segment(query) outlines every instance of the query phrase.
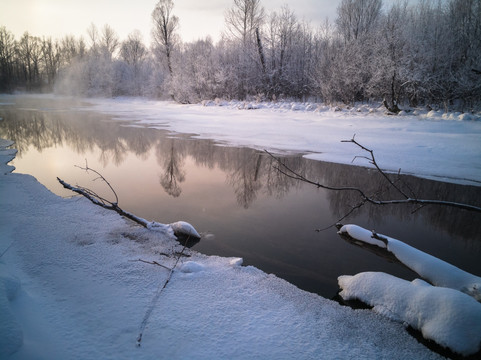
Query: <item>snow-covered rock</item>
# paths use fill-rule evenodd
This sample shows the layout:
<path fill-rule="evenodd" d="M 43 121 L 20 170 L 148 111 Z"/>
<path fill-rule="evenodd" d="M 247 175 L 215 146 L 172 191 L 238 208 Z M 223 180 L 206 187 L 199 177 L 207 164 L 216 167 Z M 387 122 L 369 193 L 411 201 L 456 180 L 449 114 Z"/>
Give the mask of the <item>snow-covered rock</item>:
<path fill-rule="evenodd" d="M 193 226 L 187 222 L 183 221 L 177 221 L 177 222 L 169 224 L 170 226 L 173 230 L 175 235 L 178 236 L 178 235 L 189 236 L 199 239 L 202 237 L 200 235 Z"/>

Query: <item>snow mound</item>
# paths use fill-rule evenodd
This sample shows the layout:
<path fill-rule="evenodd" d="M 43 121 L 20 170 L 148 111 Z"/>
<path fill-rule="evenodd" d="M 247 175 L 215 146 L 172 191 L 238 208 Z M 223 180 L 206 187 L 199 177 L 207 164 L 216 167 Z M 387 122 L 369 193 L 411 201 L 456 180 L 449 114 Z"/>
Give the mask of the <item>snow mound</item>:
<path fill-rule="evenodd" d="M 180 267 L 180 271 L 184 273 L 194 273 L 202 271 L 205 269 L 204 265 L 194 261 L 189 261 L 185 263 Z"/>
<path fill-rule="evenodd" d="M 234 258 L 229 262 L 232 267 L 237 267 L 242 265 L 243 263 L 243 258 Z"/>
<path fill-rule="evenodd" d="M 361 227 L 354 225 L 344 225 L 339 231 L 340 234 L 346 234 L 358 241 L 385 248 L 390 252 L 402 263 L 422 277 L 437 286 L 451 288 L 465 293 L 473 297 L 478 301 L 481 301 L 481 277 L 476 276 L 442 260 L 410 246 L 403 242 L 381 234 L 377 234 L 387 242 L 387 248 L 385 243 L 377 239 L 373 238 L 373 233 Z"/>
<path fill-rule="evenodd" d="M 478 352 L 481 348 L 481 304 L 469 296 L 458 291 L 451 289 L 431 286 L 425 282 L 417 280 L 412 283 L 384 273 L 366 272 L 351 276 L 340 276 L 337 281 L 342 289 L 340 293 L 341 297 L 346 300 L 358 299 L 372 306 L 373 310 L 396 321 L 405 322 L 421 332 L 424 337 L 465 356 Z"/>
<path fill-rule="evenodd" d="M 199 239 L 201 238 L 201 237 L 194 227 L 190 224 L 184 221 L 180 221 L 173 223 L 169 224 L 170 226 L 173 230 L 175 235 L 178 236 L 178 235 L 189 236 Z"/>

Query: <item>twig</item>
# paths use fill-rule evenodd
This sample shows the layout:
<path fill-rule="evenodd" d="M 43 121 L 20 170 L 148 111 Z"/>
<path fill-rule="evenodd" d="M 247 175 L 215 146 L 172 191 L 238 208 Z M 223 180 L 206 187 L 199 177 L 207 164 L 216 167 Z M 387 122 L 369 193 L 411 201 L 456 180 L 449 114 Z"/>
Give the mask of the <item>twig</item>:
<path fill-rule="evenodd" d="M 370 158 L 363 156 L 359 156 L 368 160 L 388 182 L 391 186 L 399 192 L 405 199 L 409 199 L 410 197 L 390 179 L 384 171 L 379 167 L 377 163 L 374 155 L 374 151 L 371 149 L 369 149 L 361 144 L 355 140 L 355 135 L 349 140 L 343 140 L 340 142 L 349 142 L 353 143 L 362 149 L 370 154 Z M 400 170 L 399 169 L 398 175 L 400 174 Z M 353 158 L 356 159 L 357 157 Z"/>
<path fill-rule="evenodd" d="M 82 166 L 75 165 L 75 167 L 79 168 L 86 171 L 87 173 L 90 171 L 98 175 L 98 178 L 94 179 L 94 181 L 98 179 L 100 179 L 106 183 L 114 195 L 116 199 L 115 202 L 110 202 L 108 203 L 114 204 L 118 204 L 119 201 L 118 198 L 117 194 L 109 182 L 97 171 L 93 169 L 88 167 L 87 159 L 86 158 L 86 163 L 85 168 L 81 167 Z"/>
<path fill-rule="evenodd" d="M 6 249 L 0 254 L 0 258 L 2 258 L 5 253 L 9 250 L 14 243 L 14 241 L 12 241 Z"/>
<path fill-rule="evenodd" d="M 153 265 L 156 265 L 164 268 L 170 271 L 172 269 L 166 266 L 161 264 L 156 261 L 147 261 L 142 259 L 139 259 L 135 260 L 129 260 L 132 262 L 136 261 L 137 262 L 141 262 Z"/>
<path fill-rule="evenodd" d="M 345 219 L 349 216 L 356 210 L 362 207 L 365 203 L 365 201 L 361 201 L 361 202 L 351 207 L 351 209 L 334 223 L 324 228 L 314 230 L 317 232 L 321 232 L 329 229 L 335 226 L 337 227 L 340 222 Z"/>
<path fill-rule="evenodd" d="M 136 344 L 139 348 L 141 345 L 142 337 L 151 314 L 154 309 L 159 297 L 161 293 L 166 287 L 169 282 L 176 267 L 185 249 L 187 244 L 190 237 L 189 235 L 186 240 L 183 246 L 182 250 L 179 254 L 174 265 L 170 270 L 169 274 L 163 285 L 160 286 L 152 299 L 141 323 L 139 330 L 139 335 L 138 335 Z"/>

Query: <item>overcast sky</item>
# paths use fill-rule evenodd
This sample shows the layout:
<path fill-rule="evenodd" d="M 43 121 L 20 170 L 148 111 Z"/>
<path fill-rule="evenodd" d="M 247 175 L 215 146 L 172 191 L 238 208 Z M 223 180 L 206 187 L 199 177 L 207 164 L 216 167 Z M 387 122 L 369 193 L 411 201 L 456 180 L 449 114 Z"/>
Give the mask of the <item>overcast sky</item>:
<path fill-rule="evenodd" d="M 157 0 L 0 0 L 0 26 L 4 26 L 18 38 L 26 31 L 37 36 L 50 36 L 54 38 L 60 38 L 67 34 L 80 35 L 86 36 L 86 30 L 90 23 L 95 23 L 99 28 L 108 23 L 119 35 L 122 40 L 135 29 L 140 30 L 146 42 L 150 41 L 150 33 L 152 25 L 150 16 Z M 174 0 L 174 13 L 180 18 L 180 33 L 184 41 L 191 41 L 210 35 L 216 41 L 224 27 L 224 12 L 233 5 L 233 0 Z M 319 24 L 327 16 L 334 18 L 339 0 L 287 0 L 281 1 L 265 0 L 261 2 L 268 12 L 279 8 L 285 3 L 300 17 Z"/>
<path fill-rule="evenodd" d="M 26 30 L 32 35 L 60 38 L 68 34 L 87 37 L 86 30 L 92 22 L 99 28 L 108 23 L 117 33 L 122 41 L 129 33 L 136 29 L 141 31 L 146 43 L 150 43 L 150 32 L 152 27 L 151 14 L 158 0 L 0 0 L 0 26 L 4 26 L 15 35 L 18 40 Z M 174 13 L 180 18 L 180 33 L 183 41 L 191 41 L 211 35 L 214 40 L 218 40 L 224 27 L 224 15 L 226 10 L 232 7 L 233 0 L 174 0 Z M 342 0 L 260 0 L 262 4 L 268 12 L 278 10 L 285 4 L 289 6 L 300 19 L 306 19 L 314 25 L 318 25 L 328 17 L 334 22 L 336 15 L 336 9 Z M 389 3 L 394 0 L 384 0 Z"/>

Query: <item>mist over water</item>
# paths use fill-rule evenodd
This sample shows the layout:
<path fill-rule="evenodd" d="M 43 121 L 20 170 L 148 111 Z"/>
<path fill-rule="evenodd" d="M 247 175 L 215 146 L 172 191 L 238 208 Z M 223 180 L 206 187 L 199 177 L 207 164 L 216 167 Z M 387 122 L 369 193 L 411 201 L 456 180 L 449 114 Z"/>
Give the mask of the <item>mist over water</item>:
<path fill-rule="evenodd" d="M 86 103 L 73 100 L 17 98 L 14 105 L 2 100 L 0 107 L 0 137 L 13 140 L 18 151 L 17 158 L 12 162 L 18 172 L 31 174 L 52 191 L 61 196 L 73 196 L 56 181 L 57 176 L 70 183 L 83 185 L 108 196 L 104 185 L 73 165 L 88 165 L 102 173 L 115 188 L 122 208 L 144 218 L 165 223 L 182 220 L 192 223 L 204 238 L 193 248 L 205 254 L 243 257 L 245 265 L 253 265 L 287 280 L 306 290 L 331 298 L 337 292 L 337 276 L 365 271 L 382 271 L 408 279 L 416 277 L 413 273 L 342 240 L 333 228 L 320 232 L 314 230 L 333 224 L 360 201 L 354 193 L 327 191 L 294 181 L 276 171 L 276 161 L 267 154 L 252 149 L 222 146 L 213 141 L 194 139 L 188 136 L 116 121 L 109 116 L 89 111 Z M 356 224 L 396 238 L 479 276 L 481 272 L 479 260 L 481 253 L 481 223 L 479 215 L 460 210 L 443 207 L 425 207 L 413 213 L 413 206 L 365 206 L 343 222 Z M 394 197 L 376 172 L 362 168 L 308 160 L 294 154 L 281 159 L 292 169 L 311 179 L 328 185 L 360 187 L 370 194 L 382 189 L 385 198 Z M 401 179 L 420 197 L 442 199 L 470 203 L 481 201 L 481 188 L 443 183 L 405 176 Z"/>

